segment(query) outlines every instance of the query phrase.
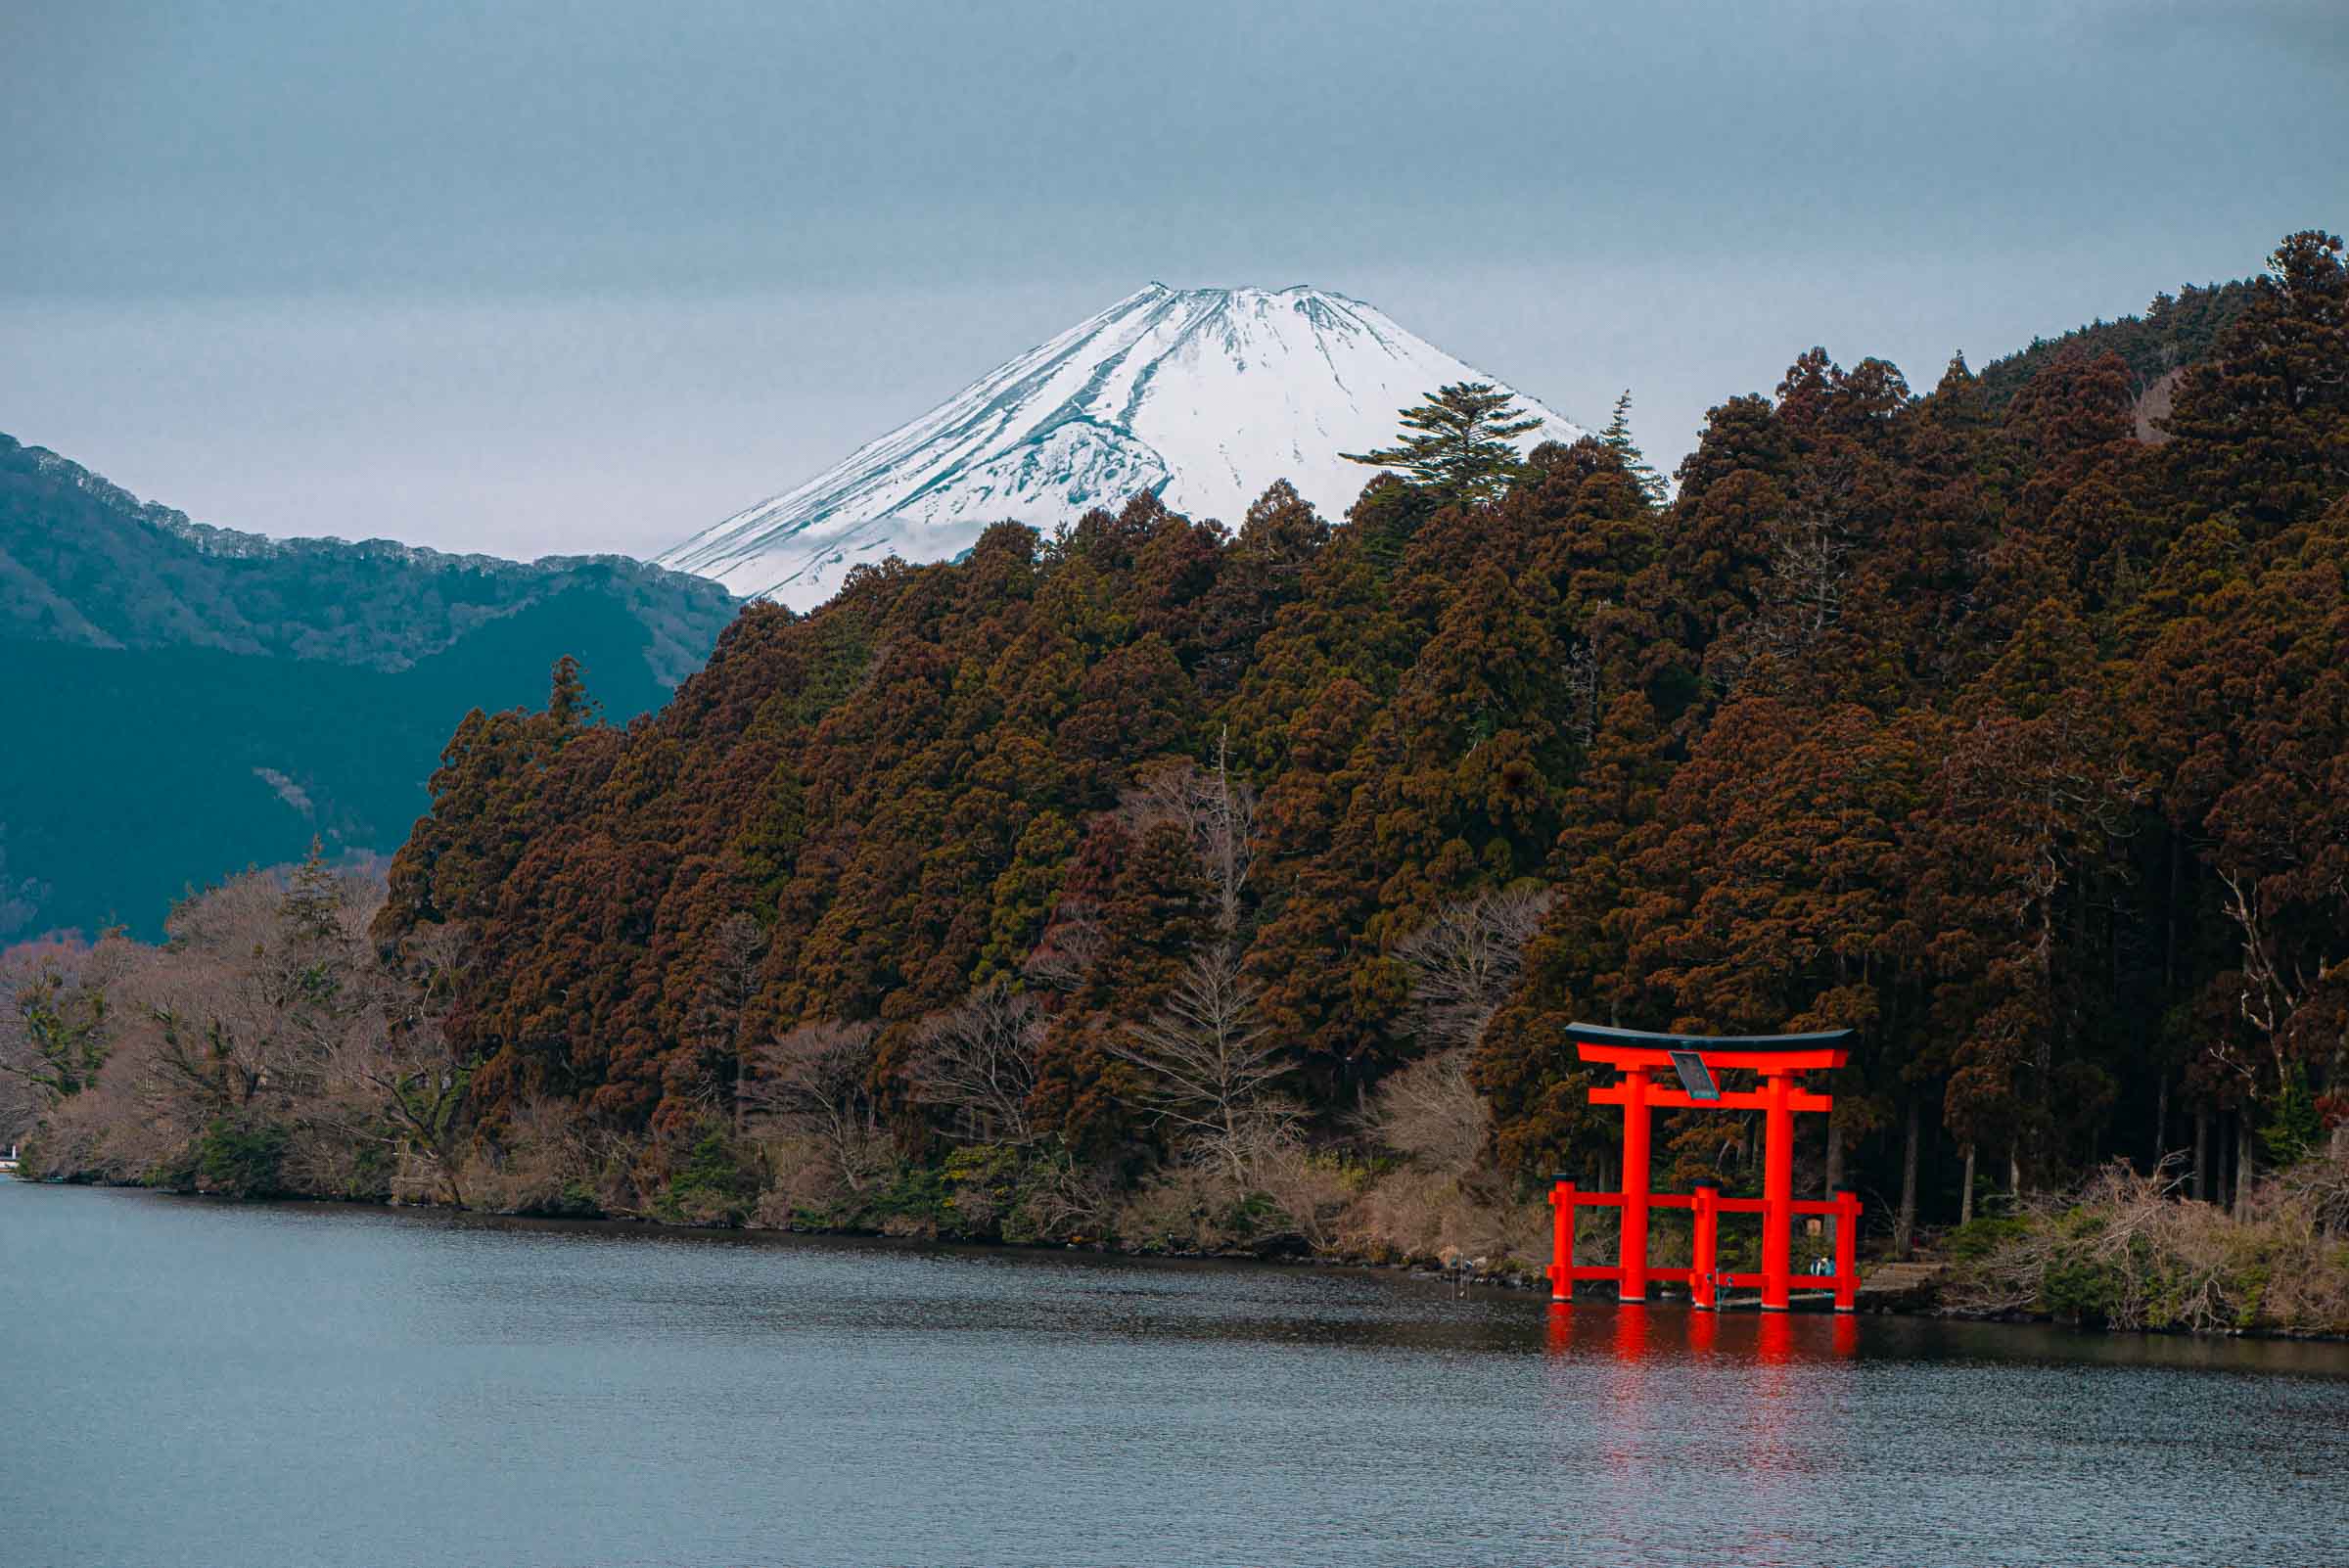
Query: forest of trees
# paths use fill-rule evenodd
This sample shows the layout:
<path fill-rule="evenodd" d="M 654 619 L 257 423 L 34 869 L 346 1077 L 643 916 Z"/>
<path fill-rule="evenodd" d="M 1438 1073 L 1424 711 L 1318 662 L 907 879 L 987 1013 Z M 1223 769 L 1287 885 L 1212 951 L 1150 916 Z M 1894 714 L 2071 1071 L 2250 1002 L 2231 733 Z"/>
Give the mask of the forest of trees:
<path fill-rule="evenodd" d="M 754 604 L 662 712 L 605 726 L 568 665 L 545 711 L 471 715 L 456 731 L 370 928 L 379 965 L 411 990 L 377 1032 L 402 1064 L 433 1058 L 435 1136 L 394 1115 L 383 1138 L 416 1192 L 530 1191 L 524 1205 L 804 1224 L 954 1213 L 965 1232 L 1026 1236 L 1422 1235 L 1371 1207 L 1470 1199 L 1508 1219 L 1485 1245 L 1525 1246 L 1523 1207 L 1551 1171 L 1603 1180 L 1615 1134 L 1561 1038 L 1569 1019 L 1695 1032 L 1858 1031 L 1833 1116 L 1804 1152 L 1803 1180 L 1858 1186 L 1881 1243 L 2083 1180 L 2117 1157 L 2146 1172 L 2174 1156 L 2192 1195 L 2247 1205 L 2255 1177 L 2316 1150 L 2349 1111 L 2349 286 L 2338 239 L 2298 233 L 2253 283 L 2188 294 L 2189 332 L 2091 329 L 1979 376 L 1957 358 L 1921 395 L 1888 362 L 1803 353 L 1772 395 L 1723 402 L 1666 494 L 1618 421 L 1606 438 L 1514 454 L 1472 430 L 1326 520 L 1278 483 L 1230 530 L 1141 498 L 1044 539 L 1007 524 L 955 564 L 863 568 L 812 615 Z M 1665 1136 L 1659 1179 L 1751 1181 L 1751 1130 L 1714 1115 Z M 1409 423 L 1505 429 L 1509 409 L 1457 388 Z"/>

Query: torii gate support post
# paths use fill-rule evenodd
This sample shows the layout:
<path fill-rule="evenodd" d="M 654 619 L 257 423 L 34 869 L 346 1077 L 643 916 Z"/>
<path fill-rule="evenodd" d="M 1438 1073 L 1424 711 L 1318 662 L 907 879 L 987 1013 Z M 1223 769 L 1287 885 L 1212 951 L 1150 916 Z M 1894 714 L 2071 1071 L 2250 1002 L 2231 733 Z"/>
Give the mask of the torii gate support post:
<path fill-rule="evenodd" d="M 1718 1311 L 1718 1228 L 1720 1192 L 1718 1182 L 1700 1179 L 1692 1191 L 1694 1217 L 1690 1290 L 1692 1307 Z"/>
<path fill-rule="evenodd" d="M 1857 1194 L 1845 1188 L 1835 1194 L 1837 1225 L 1835 1293 L 1835 1312 L 1846 1314 L 1856 1312 L 1857 1270 L 1857 1244 L 1859 1227 L 1860 1204 Z"/>
<path fill-rule="evenodd" d="M 1792 1166 L 1793 1117 L 1789 1102 L 1790 1081 L 1785 1073 L 1771 1073 L 1764 1079 L 1765 1124 L 1764 1219 L 1762 1242 L 1762 1308 L 1766 1311 L 1786 1311 L 1789 1304 L 1792 1214 Z"/>
<path fill-rule="evenodd" d="M 1573 1295 L 1574 1271 L 1575 1188 L 1573 1182 L 1561 1176 L 1555 1179 L 1548 1201 L 1553 1209 L 1553 1260 L 1547 1270 L 1553 1301 L 1570 1302 Z"/>

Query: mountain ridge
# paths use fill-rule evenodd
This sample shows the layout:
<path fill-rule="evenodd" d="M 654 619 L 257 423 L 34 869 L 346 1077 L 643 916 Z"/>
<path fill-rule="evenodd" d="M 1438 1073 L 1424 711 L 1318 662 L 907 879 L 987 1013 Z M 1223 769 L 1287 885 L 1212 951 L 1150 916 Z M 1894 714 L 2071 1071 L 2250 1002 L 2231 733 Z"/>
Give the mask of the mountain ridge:
<path fill-rule="evenodd" d="M 210 647 L 229 652 L 328 660 L 394 672 L 444 649 L 488 621 L 582 585 L 618 595 L 646 626 L 645 657 L 655 678 L 672 688 L 697 667 L 733 609 L 732 597 L 710 580 L 619 555 L 549 555 L 527 563 L 480 553 L 455 554 L 383 538 L 349 541 L 328 535 L 282 539 L 195 522 L 182 511 L 138 496 L 71 459 L 0 433 L 0 636 L 118 648 Z"/>
<path fill-rule="evenodd" d="M 1368 302 L 1310 285 L 1177 290 L 1156 281 L 990 371 L 923 414 L 858 448 L 832 468 L 712 526 L 655 557 L 660 565 L 713 576 L 736 592 L 807 609 L 829 594 L 849 568 L 894 554 L 915 562 L 954 558 L 991 524 L 1011 520 L 1046 530 L 1146 492 L 1190 515 L 1237 519 L 1269 479 L 1286 477 L 1306 499 L 1332 516 L 1343 512 L 1369 475 L 1340 455 L 1391 439 L 1398 411 L 1444 383 L 1497 380 L 1411 334 Z M 1521 444 L 1572 439 L 1589 433 L 1532 397 L 1514 393 L 1544 426 Z"/>
<path fill-rule="evenodd" d="M 721 585 L 622 557 L 550 557 L 529 564 L 376 540 L 276 539 L 197 523 L 52 451 L 0 435 L 0 723 L 21 742 L 0 764 L 0 944 L 51 929 L 98 930 L 117 920 L 153 933 L 175 897 L 248 864 L 296 860 L 314 836 L 335 853 L 390 851 L 431 803 L 426 783 L 450 734 L 470 709 L 505 710 L 543 701 L 550 666 L 567 654 L 583 662 L 594 697 L 620 722 L 659 706 L 704 660 L 737 606 Z"/>

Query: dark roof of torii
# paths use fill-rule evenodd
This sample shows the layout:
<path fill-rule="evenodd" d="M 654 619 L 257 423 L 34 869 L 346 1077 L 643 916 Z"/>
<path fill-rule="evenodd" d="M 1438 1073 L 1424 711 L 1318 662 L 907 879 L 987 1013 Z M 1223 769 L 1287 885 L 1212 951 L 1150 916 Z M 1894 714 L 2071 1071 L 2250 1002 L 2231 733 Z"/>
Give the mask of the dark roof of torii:
<path fill-rule="evenodd" d="M 1599 1044 L 1666 1050 L 1791 1052 L 1811 1051 L 1847 1044 L 1855 1037 L 1852 1029 L 1772 1036 L 1699 1036 L 1642 1032 L 1575 1022 L 1567 1026 L 1568 1039 Z"/>

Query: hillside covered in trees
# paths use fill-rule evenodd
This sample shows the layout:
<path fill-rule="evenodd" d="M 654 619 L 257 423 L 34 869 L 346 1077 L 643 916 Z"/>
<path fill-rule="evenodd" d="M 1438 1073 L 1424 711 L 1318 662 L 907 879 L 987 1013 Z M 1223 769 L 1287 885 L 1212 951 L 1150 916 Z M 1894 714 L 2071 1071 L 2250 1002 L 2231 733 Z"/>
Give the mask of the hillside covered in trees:
<path fill-rule="evenodd" d="M 416 979 L 464 1139 L 398 1139 L 417 1190 L 712 1219 L 877 1224 L 898 1213 L 971 1234 L 1171 1238 L 1286 1232 L 1319 1245 L 1353 1201 L 1405 1202 L 1392 1174 L 1507 1210 L 1553 1170 L 1606 1180 L 1614 1129 L 1561 1040 L 1570 1018 L 1704 1033 L 1853 1027 L 1860 1044 L 1802 1178 L 1857 1185 L 1895 1245 L 1992 1195 L 2069 1186 L 2108 1160 L 2188 1159 L 2194 1193 L 2249 1202 L 2250 1175 L 2299 1160 L 2349 1108 L 2349 285 L 2337 239 L 2290 237 L 2176 381 L 2162 440 L 2140 438 L 2143 376 L 2094 331 L 2049 348 L 2007 392 L 1956 359 L 1920 393 L 1888 362 L 1802 354 L 1773 393 L 1721 403 L 1667 500 L 1624 430 L 1510 463 L 1492 407 L 1368 486 L 1344 520 L 1320 518 L 1277 483 L 1230 529 L 1145 498 L 1045 539 L 1006 525 L 954 565 L 863 569 L 812 615 L 753 605 L 666 707 L 622 728 L 593 722 L 568 667 L 546 711 L 472 715 L 450 742 L 371 930 L 387 964 Z M 1752 1136 L 1713 1116 L 1667 1139 L 1668 1179 L 1751 1177 Z"/>

